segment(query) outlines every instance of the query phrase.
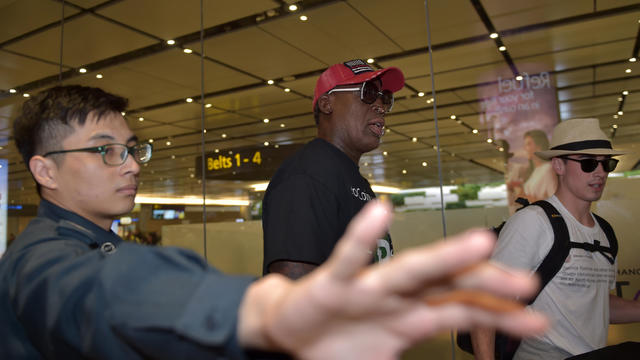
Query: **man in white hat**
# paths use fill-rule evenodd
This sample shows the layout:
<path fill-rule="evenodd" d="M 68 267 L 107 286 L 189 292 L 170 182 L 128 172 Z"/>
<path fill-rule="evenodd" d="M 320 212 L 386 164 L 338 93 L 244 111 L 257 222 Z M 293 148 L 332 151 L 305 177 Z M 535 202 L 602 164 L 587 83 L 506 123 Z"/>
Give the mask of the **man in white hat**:
<path fill-rule="evenodd" d="M 554 323 L 549 331 L 541 337 L 522 340 L 513 359 L 564 359 L 570 356 L 587 352 L 606 346 L 608 323 L 640 321 L 640 302 L 628 301 L 610 294 L 610 290 L 615 288 L 616 264 L 614 257 L 608 257 L 602 252 L 592 252 L 578 248 L 571 248 L 561 269 L 542 290 L 530 307 L 550 316 Z M 625 153 L 613 149 L 609 140 L 599 127 L 598 118 L 565 120 L 554 129 L 549 150 L 534 153 L 541 158 L 550 161 L 558 179 L 557 191 L 547 201 L 556 208 L 566 223 L 571 241 L 599 245 L 605 250 L 610 245 L 607 237 L 590 211 L 591 203 L 600 199 L 609 173 L 615 169 L 618 160 L 611 157 Z M 548 217 L 540 206 L 528 206 L 518 212 L 508 220 L 502 230 L 492 259 L 503 264 L 532 271 L 538 268 L 554 243 L 554 233 Z M 494 359 L 494 332 L 490 330 L 480 330 L 472 334 L 474 350 L 477 359 Z"/>

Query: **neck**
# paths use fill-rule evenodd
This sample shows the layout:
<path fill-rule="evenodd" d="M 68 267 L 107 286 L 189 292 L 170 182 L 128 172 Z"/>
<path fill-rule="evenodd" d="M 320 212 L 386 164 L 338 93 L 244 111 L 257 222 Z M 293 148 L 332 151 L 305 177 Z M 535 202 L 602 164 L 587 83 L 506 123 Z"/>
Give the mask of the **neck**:
<path fill-rule="evenodd" d="M 362 152 L 359 152 L 348 147 L 341 141 L 339 137 L 334 136 L 330 136 L 330 134 L 319 131 L 317 137 L 326 141 L 330 143 L 339 149 L 357 165 L 359 164 L 360 157 L 362 156 Z"/>
<path fill-rule="evenodd" d="M 110 230 L 113 219 L 107 218 L 98 218 L 94 217 L 72 208 L 72 207 L 65 205 L 64 200 L 51 196 L 47 196 L 46 192 L 43 190 L 42 195 L 43 198 L 59 207 L 76 214 L 92 222 L 98 226 L 106 230 Z"/>
<path fill-rule="evenodd" d="M 593 218 L 591 216 L 590 211 L 592 202 L 580 199 L 579 199 L 559 184 L 555 195 L 563 205 L 573 216 L 577 221 L 586 226 L 594 226 Z"/>

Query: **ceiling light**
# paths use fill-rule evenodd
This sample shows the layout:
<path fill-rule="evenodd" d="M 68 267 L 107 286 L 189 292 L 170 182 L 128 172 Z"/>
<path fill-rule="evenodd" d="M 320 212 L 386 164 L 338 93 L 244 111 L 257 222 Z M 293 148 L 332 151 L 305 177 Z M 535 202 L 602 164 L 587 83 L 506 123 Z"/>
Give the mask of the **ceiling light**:
<path fill-rule="evenodd" d="M 172 144 L 173 143 L 169 140 L 167 140 L 166 143 L 167 146 L 171 146 Z"/>
<path fill-rule="evenodd" d="M 87 71 L 87 69 L 85 68 L 80 68 L 78 71 L 81 73 L 86 73 Z"/>
<path fill-rule="evenodd" d="M 127 115 L 126 114 L 126 112 L 122 111 L 121 114 L 123 116 Z"/>
<path fill-rule="evenodd" d="M 279 146 L 280 145 L 276 144 L 275 143 L 274 148 L 279 148 Z"/>
<path fill-rule="evenodd" d="M 96 78 L 101 79 L 103 78 L 103 75 L 101 74 L 96 74 Z"/>
<path fill-rule="evenodd" d="M 405 169 L 403 169 L 402 172 L 402 174 L 407 174 L 407 170 Z"/>
<path fill-rule="evenodd" d="M 192 49 L 187 48 L 183 49 L 183 52 L 187 54 L 190 54 L 194 51 L 190 50 Z"/>
<path fill-rule="evenodd" d="M 29 95 L 31 94 L 25 93 L 24 92 L 23 97 L 27 98 L 31 96 Z"/>
<path fill-rule="evenodd" d="M 635 62 L 638 60 L 634 57 L 630 57 L 632 58 L 629 58 L 629 62 Z"/>
<path fill-rule="evenodd" d="M 209 103 L 205 105 L 205 108 L 210 108 L 213 106 L 211 105 L 213 104 Z"/>
<path fill-rule="evenodd" d="M 281 128 L 284 128 L 285 126 L 284 122 L 283 124 L 282 122 L 280 125 Z"/>
<path fill-rule="evenodd" d="M 502 52 L 506 51 L 506 46 L 502 45 L 504 46 L 501 46 L 497 49 Z"/>
<path fill-rule="evenodd" d="M 518 81 L 522 81 L 523 80 L 523 76 L 522 75 L 518 75 L 514 78 Z"/>
<path fill-rule="evenodd" d="M 424 92 L 418 92 L 418 97 L 422 97 L 426 94 Z"/>
<path fill-rule="evenodd" d="M 139 117 L 138 119 L 141 123 L 142 122 L 145 120 L 143 117 Z"/>
<path fill-rule="evenodd" d="M 622 97 L 618 97 L 618 99 L 617 99 L 619 102 L 624 100 L 623 99 Z"/>
<path fill-rule="evenodd" d="M 620 117 L 616 114 L 614 114 L 613 117 L 614 119 L 618 119 Z"/>
<path fill-rule="evenodd" d="M 477 129 L 473 129 L 472 132 L 472 133 L 477 134 L 478 132 L 478 130 Z"/>
<path fill-rule="evenodd" d="M 302 15 L 298 18 L 302 21 L 307 21 L 308 19 L 309 18 L 305 15 Z"/>
<path fill-rule="evenodd" d="M 612 127 L 613 129 L 617 129 L 618 127 L 618 125 L 617 124 L 613 124 Z"/>
<path fill-rule="evenodd" d="M 488 36 L 492 39 L 494 39 L 498 38 L 499 34 L 498 36 L 498 33 L 494 32 L 492 33 Z"/>
<path fill-rule="evenodd" d="M 264 146 L 269 146 L 269 142 L 267 141 L 265 141 L 264 144 Z"/>
<path fill-rule="evenodd" d="M 292 91 L 288 88 L 285 88 L 284 90 L 285 92 L 289 92 Z"/>
<path fill-rule="evenodd" d="M 171 155 L 171 159 L 175 159 L 177 157 L 175 155 Z"/>
<path fill-rule="evenodd" d="M 426 101 L 427 103 L 431 103 L 435 100 L 432 98 L 428 99 Z"/>
<path fill-rule="evenodd" d="M 388 152 L 387 151 L 383 151 L 383 155 L 386 156 L 388 155 Z"/>
<path fill-rule="evenodd" d="M 226 138 L 227 136 L 228 135 L 224 133 L 222 134 L 221 135 L 222 138 Z"/>
<path fill-rule="evenodd" d="M 155 140 L 151 138 L 147 141 L 150 143 L 153 143 L 154 141 Z"/>
<path fill-rule="evenodd" d="M 433 150 L 437 150 L 438 149 L 436 145 L 434 145 L 432 146 Z"/>
<path fill-rule="evenodd" d="M 625 71 L 625 73 L 630 73 L 633 71 L 629 68 L 628 67 Z"/>
<path fill-rule="evenodd" d="M 487 143 L 492 143 L 493 141 L 493 139 L 489 138 L 485 141 L 487 141 Z"/>
<path fill-rule="evenodd" d="M 376 61 L 372 58 L 368 58 L 367 61 L 367 63 L 371 64 L 375 62 Z"/>
<path fill-rule="evenodd" d="M 626 96 L 627 95 L 629 95 L 629 91 L 625 90 L 621 93 Z"/>
<path fill-rule="evenodd" d="M 387 128 L 386 131 L 386 133 L 390 133 L 391 130 L 389 129 L 391 128 Z"/>
<path fill-rule="evenodd" d="M 10 91 L 8 92 L 12 93 L 16 93 L 17 91 L 17 90 L 12 88 L 8 90 Z"/>
<path fill-rule="evenodd" d="M 288 10 L 289 8 L 289 11 L 293 12 L 297 10 L 298 10 L 298 6 L 294 4 L 290 4 L 292 5 L 289 5 Z"/>
<path fill-rule="evenodd" d="M 194 101 L 193 100 L 192 98 L 186 98 L 186 102 L 190 103 Z"/>
<path fill-rule="evenodd" d="M 500 152 L 504 152 L 504 148 L 503 147 L 499 147 L 498 149 Z"/>
<path fill-rule="evenodd" d="M 423 161 L 422 164 L 423 167 L 425 167 L 429 164 L 425 161 Z"/>
<path fill-rule="evenodd" d="M 622 110 L 620 111 L 618 111 L 617 114 L 621 116 L 622 115 L 624 114 Z"/>
<path fill-rule="evenodd" d="M 219 149 L 216 148 L 214 151 L 215 153 L 219 153 Z"/>
<path fill-rule="evenodd" d="M 410 140 L 415 143 L 415 141 L 416 143 L 418 139 L 415 137 L 414 137 Z"/>
<path fill-rule="evenodd" d="M 368 166 L 368 162 L 366 162 L 365 161 L 364 166 Z"/>
<path fill-rule="evenodd" d="M 191 178 L 194 178 L 195 176 L 196 175 L 192 173 L 188 176 Z"/>
<path fill-rule="evenodd" d="M 458 119 L 455 121 L 459 124 L 462 124 L 462 120 Z"/>
<path fill-rule="evenodd" d="M 455 120 L 457 117 L 456 115 L 451 115 L 450 118 L 451 119 Z"/>
<path fill-rule="evenodd" d="M 274 80 L 269 80 L 268 79 L 267 84 L 272 85 L 274 84 Z"/>
<path fill-rule="evenodd" d="M 171 39 L 170 39 L 166 41 L 166 44 L 170 45 L 174 45 L 175 44 L 175 40 Z"/>
<path fill-rule="evenodd" d="M 263 121 L 265 123 L 269 123 L 270 120 L 268 118 L 264 118 Z"/>

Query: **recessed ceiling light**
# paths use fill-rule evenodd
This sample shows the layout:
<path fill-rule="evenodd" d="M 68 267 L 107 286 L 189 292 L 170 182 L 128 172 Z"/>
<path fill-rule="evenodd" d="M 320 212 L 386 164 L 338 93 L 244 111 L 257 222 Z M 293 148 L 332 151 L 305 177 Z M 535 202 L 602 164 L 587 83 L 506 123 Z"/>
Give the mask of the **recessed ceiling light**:
<path fill-rule="evenodd" d="M 170 39 L 166 41 L 166 44 L 170 45 L 174 45 L 175 44 L 175 40 L 171 39 Z"/>
<path fill-rule="evenodd" d="M 166 143 L 167 146 L 171 146 L 172 142 L 169 140 L 167 140 Z"/>
<path fill-rule="evenodd" d="M 616 114 L 614 114 L 613 117 L 614 119 L 618 119 L 619 116 Z"/>
<path fill-rule="evenodd" d="M 418 92 L 418 97 L 422 97 L 426 94 L 424 92 Z"/>
<path fill-rule="evenodd" d="M 267 84 L 272 85 L 274 84 L 274 80 L 271 80 L 271 79 L 267 81 Z"/>
<path fill-rule="evenodd" d="M 123 116 L 127 115 L 126 114 L 126 112 L 122 111 L 121 114 Z"/>
<path fill-rule="evenodd" d="M 402 172 L 402 174 L 407 174 L 407 170 L 405 169 L 403 169 Z"/>
<path fill-rule="evenodd" d="M 219 149 L 216 148 L 214 151 L 215 153 L 219 153 Z"/>
<path fill-rule="evenodd" d="M 302 21 L 307 21 L 308 19 L 309 18 L 305 15 L 302 15 L 298 18 Z"/>
<path fill-rule="evenodd" d="M 493 141 L 493 139 L 489 138 L 485 141 L 488 143 L 492 143 Z"/>
<path fill-rule="evenodd" d="M 101 79 L 103 78 L 103 75 L 99 73 L 100 74 L 96 74 L 96 78 Z"/>
<path fill-rule="evenodd" d="M 522 81 L 523 80 L 523 76 L 522 75 L 518 75 L 514 78 L 518 81 Z"/>
<path fill-rule="evenodd" d="M 289 11 L 293 12 L 297 10 L 298 10 L 298 6 L 294 4 L 290 4 L 292 5 L 289 5 L 288 10 L 289 8 Z"/>
<path fill-rule="evenodd" d="M 155 140 L 151 138 L 147 141 L 150 143 L 153 143 L 154 141 Z"/>
<path fill-rule="evenodd" d="M 139 117 L 138 119 L 141 123 L 142 122 L 145 120 L 143 117 Z"/>
<path fill-rule="evenodd" d="M 451 119 L 455 120 L 457 117 L 456 115 L 451 115 L 450 118 Z"/>
<path fill-rule="evenodd" d="M 276 144 L 275 143 L 274 148 L 279 148 L 279 146 L 280 145 Z"/>
<path fill-rule="evenodd" d="M 630 57 L 632 58 L 629 58 L 629 62 L 635 62 L 638 60 L 634 57 Z"/>
<path fill-rule="evenodd" d="M 417 142 L 419 140 L 415 137 L 414 137 L 410 140 L 413 142 Z"/>
<path fill-rule="evenodd" d="M 388 152 L 387 151 L 383 151 L 383 155 L 386 156 L 388 155 Z"/>
<path fill-rule="evenodd" d="M 612 128 L 617 129 L 618 127 L 618 125 L 617 124 L 613 124 L 612 127 Z"/>
<path fill-rule="evenodd" d="M 434 145 L 431 147 L 435 150 L 437 150 L 437 146 L 435 145 Z"/>
<path fill-rule="evenodd" d="M 269 123 L 270 120 L 268 118 L 264 118 L 263 121 L 265 123 Z"/>
<path fill-rule="evenodd" d="M 623 111 L 618 111 L 617 114 L 621 116 L 622 115 L 624 114 Z"/>
<path fill-rule="evenodd" d="M 285 88 L 284 90 L 285 92 L 289 92 L 292 91 L 288 88 Z"/>
<path fill-rule="evenodd" d="M 194 101 L 193 100 L 192 98 L 186 98 L 186 102 L 190 103 Z"/>
<path fill-rule="evenodd" d="M 190 50 L 192 49 L 187 48 L 183 49 L 183 52 L 187 54 L 190 54 L 194 51 Z"/>
<path fill-rule="evenodd" d="M 177 157 L 175 155 L 171 155 L 171 159 L 175 159 Z"/>
<path fill-rule="evenodd" d="M 368 166 L 368 162 L 366 162 L 365 161 L 364 166 Z"/>
<path fill-rule="evenodd" d="M 477 134 L 478 132 L 478 130 L 477 129 L 473 129 L 472 132 L 472 133 Z"/>
<path fill-rule="evenodd" d="M 24 92 L 23 97 L 27 98 L 31 96 L 29 95 L 31 94 L 25 93 Z"/>
<path fill-rule="evenodd" d="M 375 62 L 376 61 L 372 58 L 368 58 L 367 61 L 367 63 L 371 64 Z"/>
<path fill-rule="evenodd" d="M 506 46 L 502 45 L 504 46 L 501 46 L 497 49 L 502 52 L 506 51 Z"/>
<path fill-rule="evenodd" d="M 624 99 L 622 97 L 617 97 L 619 98 L 616 100 L 621 101 Z"/>
<path fill-rule="evenodd" d="M 425 167 L 429 164 L 425 161 L 423 161 L 422 164 L 423 167 Z"/>
<path fill-rule="evenodd" d="M 280 127 L 284 128 L 286 126 L 284 125 L 286 124 L 282 123 L 281 122 Z"/>
<path fill-rule="evenodd" d="M 12 93 L 16 93 L 17 91 L 17 90 L 12 88 L 8 90 L 10 91 L 8 92 Z"/>
<path fill-rule="evenodd" d="M 265 141 L 264 144 L 264 146 L 269 146 L 269 142 L 267 141 Z"/>
<path fill-rule="evenodd" d="M 626 96 L 627 95 L 629 95 L 629 91 L 625 90 L 621 93 Z"/>
<path fill-rule="evenodd" d="M 492 33 L 488 36 L 492 39 L 498 38 L 499 34 L 498 36 L 498 33 L 494 32 L 495 33 Z"/>
<path fill-rule="evenodd" d="M 207 129 L 204 129 L 203 132 L 204 133 L 206 134 L 207 133 Z"/>
<path fill-rule="evenodd" d="M 85 68 L 80 68 L 78 71 L 81 73 L 86 73 L 87 71 L 87 69 Z"/>
<path fill-rule="evenodd" d="M 209 103 L 205 105 L 205 108 L 210 108 L 213 106 L 211 105 L 213 104 Z"/>
<path fill-rule="evenodd" d="M 500 152 L 504 152 L 504 148 L 503 147 L 499 147 L 498 149 Z"/>
<path fill-rule="evenodd" d="M 630 73 L 633 71 L 629 68 L 628 67 L 625 71 L 625 73 Z"/>
<path fill-rule="evenodd" d="M 227 136 L 228 135 L 224 133 L 222 134 L 221 135 L 222 138 L 226 138 Z"/>
<path fill-rule="evenodd" d="M 386 133 L 390 133 L 391 130 L 389 129 L 391 128 L 387 128 L 386 131 Z"/>

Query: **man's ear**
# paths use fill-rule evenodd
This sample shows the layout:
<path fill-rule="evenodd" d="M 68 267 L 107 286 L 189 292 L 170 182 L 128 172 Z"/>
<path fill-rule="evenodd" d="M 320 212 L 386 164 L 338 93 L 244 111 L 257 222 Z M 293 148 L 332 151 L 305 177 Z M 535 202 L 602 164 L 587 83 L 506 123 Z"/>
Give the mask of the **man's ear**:
<path fill-rule="evenodd" d="M 317 101 L 317 105 L 320 112 L 327 115 L 332 113 L 333 111 L 332 106 L 332 102 L 329 96 L 325 94 L 324 93 Z"/>
<path fill-rule="evenodd" d="M 551 159 L 553 171 L 558 175 L 564 175 L 566 168 L 566 164 L 561 158 L 555 157 Z"/>
<path fill-rule="evenodd" d="M 56 163 L 52 160 L 44 157 L 40 155 L 34 155 L 29 161 L 29 168 L 35 180 L 43 187 L 51 189 L 55 189 L 58 188 L 57 176 L 58 170 Z"/>

